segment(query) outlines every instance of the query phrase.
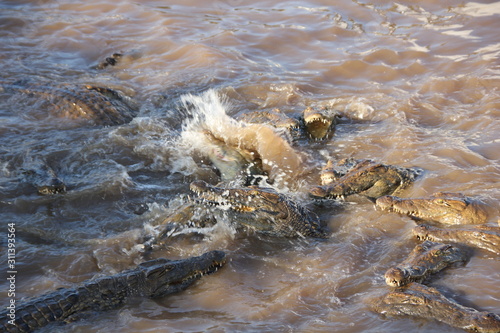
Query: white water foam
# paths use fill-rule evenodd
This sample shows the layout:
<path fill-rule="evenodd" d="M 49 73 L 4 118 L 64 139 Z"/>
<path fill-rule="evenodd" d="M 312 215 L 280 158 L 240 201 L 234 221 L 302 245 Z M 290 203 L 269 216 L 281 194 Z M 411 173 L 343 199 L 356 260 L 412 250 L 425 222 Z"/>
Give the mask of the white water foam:
<path fill-rule="evenodd" d="M 238 126 L 238 122 L 227 115 L 226 110 L 228 107 L 227 102 L 219 95 L 217 91 L 210 89 L 203 94 L 198 96 L 190 94 L 181 96 L 181 107 L 185 113 L 186 117 L 183 122 L 180 136 L 172 143 L 175 148 L 172 152 L 172 159 L 170 163 L 172 171 L 184 174 L 193 174 L 198 167 L 192 156 L 197 155 L 207 158 L 215 154 L 214 152 L 217 148 L 215 144 L 211 142 L 205 133 L 225 133 L 227 127 L 233 127 Z"/>
<path fill-rule="evenodd" d="M 183 137 L 184 137 L 192 131 L 199 131 L 200 129 L 204 129 L 219 133 L 224 131 L 228 125 L 237 127 L 242 125 L 239 122 L 227 115 L 226 111 L 230 106 L 229 102 L 215 90 L 209 89 L 203 94 L 198 96 L 190 94 L 181 96 L 181 102 L 184 109 L 192 111 L 191 118 L 187 119 L 183 124 Z"/>
<path fill-rule="evenodd" d="M 230 104 L 214 90 L 209 90 L 200 96 L 188 95 L 181 96 L 182 107 L 189 112 L 183 124 L 178 147 L 179 160 L 187 154 L 196 153 L 209 158 L 214 165 L 221 171 L 223 180 L 233 179 L 247 164 L 258 160 L 262 162 L 262 168 L 279 189 L 295 186 L 296 176 L 304 173 L 304 165 L 302 156 L 271 126 L 264 124 L 250 124 L 231 118 L 227 113 Z"/>

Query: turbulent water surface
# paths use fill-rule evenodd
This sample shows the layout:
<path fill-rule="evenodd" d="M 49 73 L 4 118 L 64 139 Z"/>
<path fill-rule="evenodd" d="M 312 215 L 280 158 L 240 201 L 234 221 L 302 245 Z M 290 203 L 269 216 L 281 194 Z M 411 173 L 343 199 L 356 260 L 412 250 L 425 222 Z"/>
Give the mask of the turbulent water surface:
<path fill-rule="evenodd" d="M 117 273 L 144 260 L 139 247 L 143 234 L 154 233 L 154 227 L 179 206 L 180 196 L 188 194 L 190 181 L 201 179 L 213 184 L 222 180 L 206 155 L 208 148 L 202 131 L 207 129 L 238 141 L 246 127 L 234 119 L 252 111 L 279 109 L 295 118 L 308 106 L 341 112 L 334 136 L 324 141 L 298 140 L 289 145 L 275 132 L 252 137 L 250 145 L 261 152 L 274 180 L 273 186 L 316 212 L 332 231 L 328 240 L 271 238 L 233 229 L 230 215 L 220 215 L 218 224 L 202 237 L 177 237 L 154 252 L 153 257 L 182 258 L 217 249 L 227 251 L 229 261 L 224 269 L 199 281 L 187 291 L 158 300 L 136 299 L 117 310 L 94 314 L 68 325 L 47 328 L 70 332 L 219 332 L 228 331 L 359 332 L 460 332 L 446 325 L 425 320 L 383 318 L 369 309 L 370 300 L 388 290 L 382 275 L 393 264 L 401 262 L 416 244 L 410 233 L 415 224 L 410 218 L 375 210 L 372 203 L 360 197 L 347 198 L 344 204 L 318 204 L 308 199 L 308 188 L 319 181 L 318 172 L 328 159 L 369 158 L 388 164 L 425 169 L 424 175 L 402 196 L 424 196 L 439 191 L 459 192 L 479 198 L 491 206 L 489 225 L 498 224 L 500 149 L 500 1 L 364 1 L 263 1 L 58 0 L 5 0 L 0 2 L 0 81 L 75 83 L 111 87 L 127 94 L 141 107 L 132 122 L 116 126 L 102 126 L 61 116 L 47 103 L 23 94 L 0 91 L 0 164 L 1 268 L 7 272 L 7 222 L 16 224 L 16 300 L 73 285 L 95 276 Z M 500 313 L 500 258 L 488 252 L 474 251 L 468 264 L 450 268 L 428 283 L 461 303 L 485 311 Z M 23 178 L 23 171 L 41 162 L 48 164 L 68 187 L 65 194 L 41 196 Z M 125 55 L 117 65 L 96 70 L 97 64 L 117 51 Z M 7 281 L 1 280 L 2 307 L 7 306 Z"/>

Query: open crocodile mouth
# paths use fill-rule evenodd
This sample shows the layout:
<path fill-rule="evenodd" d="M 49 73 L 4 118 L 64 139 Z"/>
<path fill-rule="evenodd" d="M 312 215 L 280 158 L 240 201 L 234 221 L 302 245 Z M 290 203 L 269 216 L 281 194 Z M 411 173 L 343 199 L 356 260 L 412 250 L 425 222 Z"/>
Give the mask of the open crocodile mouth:
<path fill-rule="evenodd" d="M 221 209 L 229 209 L 237 212 L 244 213 L 254 212 L 257 208 L 253 206 L 243 204 L 242 202 L 236 202 L 231 198 L 228 197 L 232 194 L 229 190 L 222 190 L 221 193 L 217 193 L 216 191 L 209 187 L 209 185 L 202 181 L 196 181 L 191 183 L 190 190 L 195 193 L 198 197 L 197 202 L 214 207 L 217 207 Z M 233 194 L 236 196 L 239 194 Z"/>
<path fill-rule="evenodd" d="M 303 120 L 309 132 L 312 137 L 317 140 L 323 140 L 327 135 L 329 130 L 332 123 L 331 121 L 322 117 L 318 115 L 313 115 Z"/>
<path fill-rule="evenodd" d="M 434 241 L 434 238 L 433 237 L 426 234 L 416 234 L 416 239 L 420 241 L 424 241 L 428 240 L 430 241 Z"/>
<path fill-rule="evenodd" d="M 312 198 L 315 199 L 321 200 L 322 199 L 331 199 L 344 201 L 346 196 L 357 194 L 357 192 L 351 191 L 346 191 L 342 194 L 340 194 L 332 193 L 332 186 L 330 185 L 325 185 L 321 186 L 316 186 L 309 189 L 309 193 Z"/>
<path fill-rule="evenodd" d="M 421 241 L 425 241 L 427 240 L 431 241 L 435 241 L 434 237 L 433 237 L 427 233 L 428 229 L 427 226 L 423 225 L 419 225 L 413 229 L 413 233 L 417 240 Z"/>
<path fill-rule="evenodd" d="M 325 118 L 320 115 L 311 115 L 313 116 L 306 117 L 304 120 L 307 126 L 308 125 L 315 123 L 319 126 L 330 126 L 331 124 L 331 120 Z"/>

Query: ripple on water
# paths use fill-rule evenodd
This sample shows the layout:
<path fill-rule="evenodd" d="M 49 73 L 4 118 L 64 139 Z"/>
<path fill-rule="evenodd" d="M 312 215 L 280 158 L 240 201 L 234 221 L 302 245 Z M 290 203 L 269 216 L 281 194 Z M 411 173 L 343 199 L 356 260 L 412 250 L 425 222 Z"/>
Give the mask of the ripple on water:
<path fill-rule="evenodd" d="M 45 106 L 0 90 L 0 217 L 18 224 L 19 296 L 27 297 L 84 280 L 96 274 L 107 274 L 128 268 L 143 260 L 138 247 L 145 231 L 151 233 L 189 192 L 189 182 L 200 178 L 215 184 L 221 179 L 207 157 L 207 142 L 200 133 L 208 129 L 234 146 L 260 151 L 278 190 L 293 196 L 318 213 L 333 231 L 329 240 L 279 240 L 234 230 L 230 215 L 220 215 L 217 226 L 196 237 L 182 235 L 165 243 L 152 256 L 174 258 L 193 256 L 212 249 L 225 249 L 230 259 L 222 271 L 204 278 L 185 292 L 158 300 L 134 300 L 119 310 L 100 313 L 63 327 L 71 332 L 117 330 L 127 332 L 164 330 L 171 331 L 287 331 L 398 332 L 403 331 L 456 332 L 448 326 L 424 320 L 382 318 L 369 310 L 368 301 L 388 290 L 382 276 L 389 266 L 402 260 L 416 244 L 410 232 L 416 223 L 408 217 L 376 211 L 370 201 L 354 196 L 342 204 L 316 204 L 308 200 L 307 189 L 318 178 L 317 171 L 328 159 L 369 158 L 385 163 L 426 169 L 422 178 L 404 192 L 404 196 L 424 196 L 439 191 L 461 192 L 481 199 L 494 207 L 489 224 L 498 223 L 499 130 L 498 4 L 485 1 L 452 4 L 426 0 L 415 3 L 306 1 L 301 3 L 268 1 L 184 1 L 180 2 L 91 0 L 83 2 L 33 1 L 6 1 L 0 13 L 0 58 L 4 67 L 0 81 L 32 79 L 122 87 L 132 92 L 140 107 L 140 115 L 127 125 L 97 128 L 49 116 Z M 499 311 L 499 259 L 478 250 L 464 267 L 452 267 L 429 282 L 464 304 L 488 311 Z M 288 143 L 267 127 L 251 127 L 232 118 L 253 111 L 278 109 L 295 118 L 308 106 L 338 110 L 342 115 L 331 139 L 321 142 L 300 141 Z M 67 184 L 67 194 L 40 197 L 18 179 L 30 159 L 45 160 Z M 91 68 L 117 51 L 125 53 L 124 61 L 101 71 Z M 308 174 L 299 174 L 306 165 Z"/>

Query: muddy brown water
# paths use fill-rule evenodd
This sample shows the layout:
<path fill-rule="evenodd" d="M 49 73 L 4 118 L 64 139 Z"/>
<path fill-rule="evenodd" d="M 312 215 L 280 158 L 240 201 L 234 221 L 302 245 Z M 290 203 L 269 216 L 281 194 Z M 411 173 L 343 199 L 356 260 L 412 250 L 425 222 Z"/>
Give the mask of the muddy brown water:
<path fill-rule="evenodd" d="M 346 1 L 333 4 L 329 1 L 112 1 L 108 0 L 56 1 L 3 0 L 0 4 L 0 80 L 28 79 L 105 85 L 127 91 L 141 105 L 139 115 L 129 124 L 106 128 L 57 117 L 42 103 L 16 94 L 0 93 L 0 214 L 2 223 L 0 268 L 7 273 L 7 222 L 16 224 L 16 301 L 98 276 L 129 268 L 143 260 L 136 246 L 141 233 L 157 224 L 174 209 L 180 195 L 189 193 L 188 183 L 199 178 L 216 184 L 219 178 L 206 158 L 198 130 L 203 126 L 239 137 L 231 118 L 247 112 L 278 108 L 295 117 L 307 106 L 332 108 L 343 113 L 333 137 L 325 142 L 297 141 L 291 151 L 267 150 L 267 157 L 275 176 L 288 169 L 274 186 L 317 212 L 333 232 L 328 240 L 288 240 L 236 232 L 230 226 L 230 217 L 224 218 L 203 237 L 175 239 L 152 255 L 172 258 L 191 257 L 216 248 L 227 252 L 229 261 L 224 269 L 201 280 L 185 292 L 158 300 L 136 299 L 118 310 L 95 314 L 69 325 L 46 328 L 69 332 L 279 332 L 424 332 L 460 332 L 449 326 L 426 320 L 384 318 L 370 311 L 369 300 L 388 290 L 382 275 L 393 264 L 401 261 L 416 244 L 409 233 L 416 223 L 407 217 L 376 211 L 371 203 L 356 196 L 342 204 L 316 205 L 307 198 L 307 188 L 318 181 L 317 170 L 330 158 L 369 158 L 391 164 L 424 168 L 425 174 L 403 196 L 421 196 L 440 191 L 460 192 L 478 197 L 492 206 L 489 224 L 498 224 L 500 157 L 500 1 Z M 482 310 L 500 313 L 500 259 L 489 252 L 474 251 L 468 264 L 443 271 L 429 283 L 461 303 Z M 67 194 L 39 197 L 29 185 L 19 181 L 22 169 L 39 159 L 45 160 L 68 185 Z M 115 51 L 128 54 L 119 65 L 99 70 L 91 68 Z M 272 133 L 255 139 L 264 151 L 279 140 Z M 1 280 L 2 307 L 8 304 L 7 282 Z M 197 106 L 188 115 L 179 108 L 183 101 Z M 303 164 L 285 162 L 298 154 Z"/>

